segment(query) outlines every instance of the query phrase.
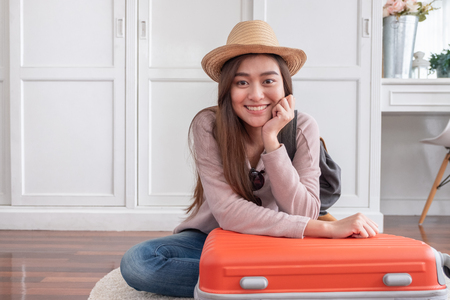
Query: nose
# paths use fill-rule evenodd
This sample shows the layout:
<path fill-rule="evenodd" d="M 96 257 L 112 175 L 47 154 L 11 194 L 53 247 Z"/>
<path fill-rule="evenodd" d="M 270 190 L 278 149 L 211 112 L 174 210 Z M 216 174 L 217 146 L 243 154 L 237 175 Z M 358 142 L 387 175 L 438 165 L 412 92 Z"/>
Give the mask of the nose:
<path fill-rule="evenodd" d="M 257 84 L 253 84 L 248 91 L 248 98 L 253 101 L 257 102 L 262 100 L 263 98 L 264 100 L 264 94 L 263 87 Z"/>

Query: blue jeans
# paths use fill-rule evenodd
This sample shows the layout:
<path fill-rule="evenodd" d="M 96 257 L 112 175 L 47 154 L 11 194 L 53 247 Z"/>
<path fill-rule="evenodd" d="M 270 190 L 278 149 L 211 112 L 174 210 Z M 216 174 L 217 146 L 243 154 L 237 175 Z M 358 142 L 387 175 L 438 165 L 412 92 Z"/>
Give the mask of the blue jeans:
<path fill-rule="evenodd" d="M 198 280 L 199 272 L 199 262 L 203 246 L 207 235 L 199 231 L 193 230 L 189 230 L 169 236 L 146 241 L 134 246 L 126 252 L 121 261 L 120 269 L 123 277 L 128 285 L 139 291 L 145 291 L 168 296 L 183 297 L 193 297 L 194 288 Z"/>

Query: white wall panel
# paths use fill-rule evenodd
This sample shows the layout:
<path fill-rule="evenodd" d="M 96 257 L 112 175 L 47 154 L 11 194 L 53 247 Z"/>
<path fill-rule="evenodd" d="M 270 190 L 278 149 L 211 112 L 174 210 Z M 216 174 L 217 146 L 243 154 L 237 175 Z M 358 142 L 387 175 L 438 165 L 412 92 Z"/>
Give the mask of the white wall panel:
<path fill-rule="evenodd" d="M 317 67 L 354 66 L 358 64 L 358 29 L 360 17 L 358 0 L 327 0 L 321 1 L 299 0 L 268 0 L 267 3 L 266 15 L 267 21 L 272 27 L 276 33 L 280 44 L 298 48 L 304 50 L 308 57 L 305 67 Z"/>
<path fill-rule="evenodd" d="M 158 194 L 183 193 L 188 194 L 192 192 L 193 182 L 193 169 L 189 167 L 192 162 L 188 147 L 188 129 L 192 120 L 197 112 L 206 107 L 211 106 L 216 104 L 215 98 L 217 91 L 213 83 L 197 82 L 154 82 L 152 86 L 152 111 L 151 115 L 152 129 L 152 183 L 151 181 L 152 193 Z M 169 99 L 176 99 L 179 101 L 172 101 Z M 162 102 L 156 99 L 164 99 Z"/>
<path fill-rule="evenodd" d="M 297 100 L 297 109 L 305 111 L 315 117 L 332 156 L 342 168 L 342 195 L 335 208 L 370 208 L 369 198 L 370 124 L 370 31 L 364 39 L 361 27 L 363 19 L 370 20 L 370 7 L 368 2 L 357 0 L 327 0 L 318 2 L 302 0 L 255 0 L 255 18 L 265 19 L 273 28 L 281 45 L 303 49 L 308 58 L 304 67 L 294 78 L 294 95 Z M 345 11 L 345 18 L 341 15 Z"/>
<path fill-rule="evenodd" d="M 225 45 L 228 34 L 232 27 L 241 20 L 242 10 L 242 0 L 236 0 L 219 1 L 201 0 L 191 1 L 179 0 L 152 0 L 150 4 L 150 54 L 149 66 L 153 68 L 199 68 L 201 59 L 207 52 L 220 45 Z"/>
<path fill-rule="evenodd" d="M 94 1 L 88 0 L 67 1 L 51 0 L 22 0 L 21 15 L 23 25 L 22 36 L 23 42 L 22 65 L 27 66 L 113 66 L 113 57 L 115 29 L 116 20 L 114 18 L 112 0 L 98 0 Z"/>
<path fill-rule="evenodd" d="M 15 16 L 10 22 L 11 114 L 11 171 L 12 177 L 11 206 L 125 206 L 125 28 L 120 27 L 125 19 L 125 0 L 107 0 L 89 1 L 67 0 L 63 2 L 54 0 L 10 1 L 10 13 Z"/>
<path fill-rule="evenodd" d="M 224 0 L 218 1 L 198 0 L 194 1 L 174 0 L 140 0 L 139 5 L 140 34 L 139 45 L 139 193 L 138 206 L 187 206 L 193 194 L 194 171 L 188 147 L 188 129 L 191 121 L 197 112 L 206 107 L 215 105 L 217 100 L 217 83 L 211 81 L 201 69 L 201 60 L 206 53 L 217 47 L 225 44 L 229 33 L 235 24 L 241 21 L 251 19 L 251 0 Z M 141 28 L 148 23 L 148 36 Z"/>
<path fill-rule="evenodd" d="M 114 171 L 114 126 L 113 82 L 28 81 L 24 82 L 23 105 L 23 195 L 113 195 Z"/>
<path fill-rule="evenodd" d="M 157 82 L 151 82 L 151 97 L 148 102 L 152 104 L 149 113 L 151 117 L 148 130 L 150 132 L 149 159 L 148 169 L 143 169 L 148 174 L 141 173 L 147 180 L 148 187 L 142 186 L 145 190 L 139 201 L 139 205 L 161 205 L 166 206 L 187 205 L 191 197 L 195 181 L 193 161 L 188 146 L 188 130 L 191 122 L 195 115 L 202 109 L 216 104 L 217 86 L 211 82 Z"/>
<path fill-rule="evenodd" d="M 358 195 L 358 179 L 360 175 L 358 167 L 359 146 L 358 135 L 358 84 L 354 81 L 337 81 L 333 82 L 315 81 L 294 81 L 294 94 L 296 98 L 296 108 L 313 116 L 316 120 L 319 126 L 321 135 L 324 139 L 331 156 L 340 166 L 342 170 L 342 198 L 339 202 L 339 205 L 343 205 L 346 197 L 360 197 L 363 195 Z M 367 205 L 367 200 L 362 202 L 358 201 L 358 205 Z"/>
<path fill-rule="evenodd" d="M 345 0 L 320 2 L 284 0 L 254 0 L 252 18 L 266 20 L 273 28 L 281 45 L 302 48 L 308 56 L 306 67 L 295 78 L 295 95 L 299 102 L 298 109 L 307 111 L 317 118 L 334 157 L 343 168 L 343 195 L 337 206 L 344 208 L 352 207 L 369 208 L 369 165 L 370 67 L 370 38 L 361 38 L 362 17 L 370 19 L 371 6 L 359 0 Z M 141 132 L 150 138 L 145 151 L 151 157 L 143 164 L 151 170 L 143 182 L 150 187 L 141 193 L 139 204 L 169 203 L 183 205 L 184 200 L 169 191 L 175 191 L 179 195 L 189 193 L 191 186 L 187 184 L 179 187 L 170 186 L 171 173 L 162 170 L 166 166 L 176 166 L 183 163 L 182 153 L 173 156 L 172 161 L 161 158 L 169 156 L 163 151 L 168 147 L 177 147 L 186 141 L 182 134 L 176 141 L 165 141 L 168 132 L 160 132 L 160 125 L 164 118 L 158 110 L 168 110 L 167 106 L 172 101 L 178 103 L 178 93 L 166 104 L 160 101 L 176 90 L 191 93 L 188 89 L 180 88 L 179 80 L 184 81 L 183 86 L 196 85 L 195 81 L 205 79 L 196 72 L 187 72 L 186 68 L 199 68 L 202 57 L 213 48 L 224 45 L 231 28 L 242 19 L 244 2 L 216 1 L 212 3 L 199 1 L 186 2 L 170 1 L 151 1 L 149 6 L 150 24 L 148 71 L 143 74 L 153 80 L 152 86 L 145 90 L 145 82 L 140 85 L 142 95 L 150 90 L 149 101 L 148 116 L 141 115 L 140 120 L 149 119 L 148 124 L 141 121 Z M 172 132 L 183 129 L 168 125 Z M 147 105 L 147 101 L 142 101 L 140 107 Z M 339 12 L 345 11 L 345 19 Z M 163 85 L 167 88 L 158 91 Z M 141 45 L 146 44 L 141 38 Z M 139 59 L 146 59 L 144 54 Z M 185 23 L 186 18 L 192 19 Z"/>

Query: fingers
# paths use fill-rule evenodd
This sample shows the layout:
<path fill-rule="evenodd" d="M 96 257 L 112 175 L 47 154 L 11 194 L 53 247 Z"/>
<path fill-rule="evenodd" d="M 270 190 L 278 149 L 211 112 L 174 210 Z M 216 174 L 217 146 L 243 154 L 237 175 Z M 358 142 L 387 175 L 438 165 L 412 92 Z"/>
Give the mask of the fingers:
<path fill-rule="evenodd" d="M 277 149 L 279 148 L 279 144 L 277 136 L 282 129 L 294 118 L 295 114 L 294 110 L 295 106 L 295 101 L 294 96 L 290 95 L 281 99 L 280 99 L 272 109 L 272 118 L 265 123 L 262 129 L 264 147 L 267 152 L 270 152 L 270 149 L 276 148 Z M 266 143 L 268 141 L 276 141 L 277 147 L 273 147 L 270 142 Z"/>
<path fill-rule="evenodd" d="M 366 216 L 360 213 L 359 213 L 355 215 L 354 214 L 355 219 L 354 226 L 355 226 L 354 230 L 355 230 L 353 235 L 352 233 L 352 237 L 361 238 L 367 238 L 372 237 L 378 234 L 378 225 Z"/>
<path fill-rule="evenodd" d="M 284 105 L 283 107 L 283 100 L 285 101 L 287 100 L 283 98 L 275 105 L 272 111 L 272 114 L 274 118 L 276 117 L 280 119 L 289 119 L 287 110 L 286 109 Z"/>
<path fill-rule="evenodd" d="M 362 238 L 367 238 L 372 237 L 378 234 L 378 225 L 366 216 L 360 213 L 356 214 L 338 221 L 332 222 L 334 226 L 334 234 L 331 236 L 334 238 L 343 238 L 347 237 Z"/>
<path fill-rule="evenodd" d="M 291 95 L 293 94 L 289 95 L 286 97 L 285 98 L 287 101 L 290 108 L 290 109 L 294 110 L 295 108 L 295 99 L 293 95 Z"/>
<path fill-rule="evenodd" d="M 282 98 L 278 103 L 278 105 L 280 105 L 287 111 L 294 111 L 295 107 L 295 99 L 292 94 L 286 97 Z"/>
<path fill-rule="evenodd" d="M 379 233 L 378 226 L 376 223 L 366 216 L 361 214 L 364 218 L 365 222 L 364 224 L 364 228 L 368 234 L 368 237 L 370 237 L 374 236 Z"/>
<path fill-rule="evenodd" d="M 379 233 L 378 224 L 377 224 L 373 221 L 370 219 L 366 217 L 368 221 L 368 226 L 371 226 L 369 227 L 371 231 L 372 233 L 373 231 L 373 235 L 371 236 L 374 236 Z"/>
<path fill-rule="evenodd" d="M 286 97 L 281 99 L 280 99 L 273 109 L 272 111 L 272 115 L 273 117 L 277 117 L 288 121 L 292 120 L 294 118 L 295 100 L 295 99 L 292 94 Z"/>

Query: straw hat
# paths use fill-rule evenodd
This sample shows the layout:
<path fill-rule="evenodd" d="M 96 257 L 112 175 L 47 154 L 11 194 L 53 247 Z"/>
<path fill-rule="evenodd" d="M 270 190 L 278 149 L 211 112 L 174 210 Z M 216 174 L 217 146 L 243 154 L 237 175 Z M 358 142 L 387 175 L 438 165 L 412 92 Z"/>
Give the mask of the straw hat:
<path fill-rule="evenodd" d="M 277 54 L 285 60 L 289 69 L 291 76 L 297 73 L 304 64 L 306 60 L 306 55 L 303 50 L 292 48 L 280 47 L 274 32 L 270 26 L 266 22 L 259 20 L 241 22 L 235 25 L 228 37 L 226 45 L 217 48 L 206 54 L 201 63 L 204 70 L 210 78 L 217 82 L 220 80 L 221 69 L 225 62 L 234 57 L 245 54 L 254 53 L 262 53 Z"/>

